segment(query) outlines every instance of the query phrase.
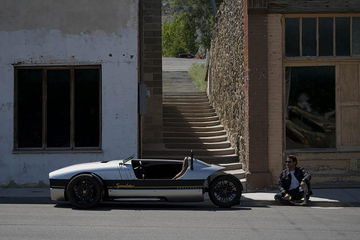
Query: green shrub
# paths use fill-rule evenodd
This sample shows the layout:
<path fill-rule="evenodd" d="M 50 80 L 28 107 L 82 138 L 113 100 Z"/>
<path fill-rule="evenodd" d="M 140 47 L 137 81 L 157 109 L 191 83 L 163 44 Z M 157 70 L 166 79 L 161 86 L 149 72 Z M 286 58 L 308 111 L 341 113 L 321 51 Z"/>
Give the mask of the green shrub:
<path fill-rule="evenodd" d="M 162 26 L 162 49 L 164 57 L 174 57 L 181 53 L 190 53 L 195 54 L 197 51 L 199 46 L 196 42 L 196 27 L 192 21 L 189 14 L 185 13 L 179 13 L 174 16 L 173 22 L 164 22 Z"/>
<path fill-rule="evenodd" d="M 200 91 L 206 91 L 207 86 L 207 82 L 205 82 L 206 69 L 205 64 L 193 64 L 190 68 L 188 72 L 189 74 L 192 78 L 193 79 L 196 86 Z"/>

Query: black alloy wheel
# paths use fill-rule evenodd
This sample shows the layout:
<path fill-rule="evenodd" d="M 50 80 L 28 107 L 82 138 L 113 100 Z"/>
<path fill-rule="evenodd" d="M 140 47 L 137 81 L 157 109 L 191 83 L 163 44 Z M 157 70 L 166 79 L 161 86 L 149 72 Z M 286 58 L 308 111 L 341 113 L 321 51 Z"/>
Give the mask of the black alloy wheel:
<path fill-rule="evenodd" d="M 242 192 L 242 187 L 241 182 L 237 178 L 232 175 L 221 175 L 213 180 L 210 184 L 209 189 L 209 196 L 212 202 L 216 205 L 220 207 L 227 207 L 225 208 L 231 207 L 240 203 L 240 200 Z"/>
<path fill-rule="evenodd" d="M 71 180 L 67 187 L 67 195 L 70 202 L 74 207 L 82 209 L 88 209 L 96 206 L 101 199 L 102 193 L 102 189 L 101 184 L 98 179 L 94 176 L 90 174 L 80 174 Z"/>

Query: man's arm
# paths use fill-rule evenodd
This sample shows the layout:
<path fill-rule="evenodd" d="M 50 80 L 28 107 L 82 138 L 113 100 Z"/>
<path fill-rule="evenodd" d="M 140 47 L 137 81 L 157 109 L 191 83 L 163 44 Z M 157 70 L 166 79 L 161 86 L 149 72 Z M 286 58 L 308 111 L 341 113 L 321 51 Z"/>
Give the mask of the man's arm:
<path fill-rule="evenodd" d="M 311 180 L 311 176 L 310 173 L 303 168 L 301 168 L 302 174 L 303 176 L 302 181 L 307 183 Z"/>
<path fill-rule="evenodd" d="M 309 186 L 310 180 L 311 180 L 311 176 L 309 172 L 307 172 L 304 168 L 300 168 L 301 173 L 302 177 L 300 184 L 300 187 L 304 189 L 308 186 Z"/>

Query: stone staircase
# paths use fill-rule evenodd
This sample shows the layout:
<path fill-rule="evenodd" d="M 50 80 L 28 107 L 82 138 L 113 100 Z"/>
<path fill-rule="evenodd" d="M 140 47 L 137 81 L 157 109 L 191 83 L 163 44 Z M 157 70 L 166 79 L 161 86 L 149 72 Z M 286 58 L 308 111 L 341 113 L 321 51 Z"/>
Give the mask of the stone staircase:
<path fill-rule="evenodd" d="M 240 168 L 242 167 L 238 157 L 227 138 L 226 132 L 214 110 L 209 103 L 206 93 L 200 92 L 196 93 L 168 93 L 163 95 L 163 138 L 165 149 L 157 150 L 159 149 L 147 150 L 145 153 L 146 158 L 175 159 L 182 159 L 186 156 L 188 156 L 193 149 L 194 157 L 209 163 L 218 164 L 226 167 L 226 171 L 236 176 L 241 179 L 245 178 L 245 172 Z"/>

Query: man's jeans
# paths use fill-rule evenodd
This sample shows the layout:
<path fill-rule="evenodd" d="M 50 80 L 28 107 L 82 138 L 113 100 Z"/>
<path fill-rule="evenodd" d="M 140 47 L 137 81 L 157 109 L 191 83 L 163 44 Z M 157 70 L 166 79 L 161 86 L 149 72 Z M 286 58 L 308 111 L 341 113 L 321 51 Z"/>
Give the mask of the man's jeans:
<path fill-rule="evenodd" d="M 288 193 L 291 197 L 291 200 L 301 200 L 304 196 L 304 191 L 300 191 L 299 187 L 295 189 L 293 189 L 288 191 Z M 283 199 L 283 197 L 281 193 L 277 193 L 274 197 L 276 201 L 277 201 L 283 204 L 288 204 L 291 203 L 287 200 Z"/>

